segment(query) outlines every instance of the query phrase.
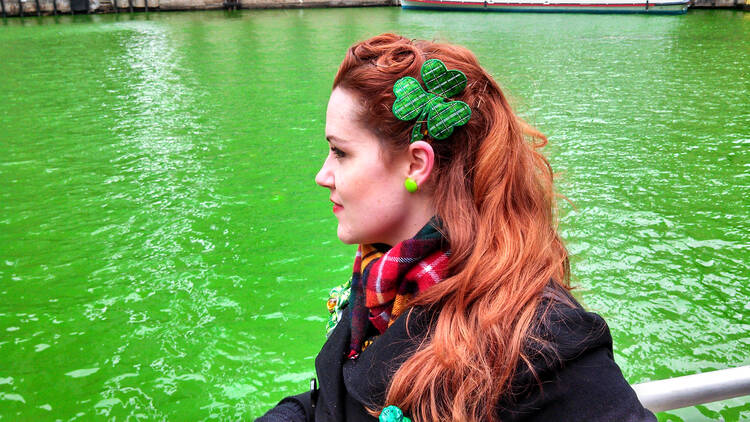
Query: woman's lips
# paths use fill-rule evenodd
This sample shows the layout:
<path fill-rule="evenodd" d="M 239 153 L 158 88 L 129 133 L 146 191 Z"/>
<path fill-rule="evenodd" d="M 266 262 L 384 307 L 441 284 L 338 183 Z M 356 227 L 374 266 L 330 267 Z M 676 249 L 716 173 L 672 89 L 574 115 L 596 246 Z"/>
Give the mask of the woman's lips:
<path fill-rule="evenodd" d="M 339 211 L 343 209 L 343 207 L 339 204 L 332 200 L 331 201 L 333 204 L 333 213 L 337 213 Z"/>

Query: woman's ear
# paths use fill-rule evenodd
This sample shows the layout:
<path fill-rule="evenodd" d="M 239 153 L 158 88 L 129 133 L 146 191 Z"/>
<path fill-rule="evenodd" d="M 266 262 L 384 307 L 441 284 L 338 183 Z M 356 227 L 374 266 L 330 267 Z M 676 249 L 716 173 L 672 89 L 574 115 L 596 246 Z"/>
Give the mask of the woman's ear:
<path fill-rule="evenodd" d="M 407 176 L 415 180 L 419 186 L 422 186 L 428 179 L 433 169 L 434 163 L 434 151 L 431 145 L 424 141 L 416 141 L 409 146 L 408 156 L 409 162 L 409 173 Z"/>

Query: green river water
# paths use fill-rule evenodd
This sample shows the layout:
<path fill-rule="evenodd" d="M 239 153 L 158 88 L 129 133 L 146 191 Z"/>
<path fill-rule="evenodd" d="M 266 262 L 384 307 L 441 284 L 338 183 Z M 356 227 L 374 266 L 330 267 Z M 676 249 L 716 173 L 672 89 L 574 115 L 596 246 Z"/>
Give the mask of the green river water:
<path fill-rule="evenodd" d="M 614 338 L 616 360 L 631 383 L 750 364 L 750 14 L 728 11 L 693 11 L 681 16 L 451 13 L 407 11 L 383 8 L 167 13 L 11 18 L 0 22 L 0 420 L 250 420 L 285 395 L 303 391 L 314 372 L 313 360 L 324 341 L 327 290 L 348 278 L 355 249 L 338 241 L 327 192 L 312 181 L 326 154 L 324 113 L 332 79 L 347 47 L 355 41 L 389 30 L 415 38 L 444 39 L 470 47 L 513 99 L 518 112 L 550 136 L 547 154 L 559 176 L 559 189 L 575 206 L 560 201 L 561 231 L 571 252 L 574 282 L 587 306 L 607 318 Z M 660 421 L 750 421 L 750 401 L 747 397 L 659 414 Z"/>

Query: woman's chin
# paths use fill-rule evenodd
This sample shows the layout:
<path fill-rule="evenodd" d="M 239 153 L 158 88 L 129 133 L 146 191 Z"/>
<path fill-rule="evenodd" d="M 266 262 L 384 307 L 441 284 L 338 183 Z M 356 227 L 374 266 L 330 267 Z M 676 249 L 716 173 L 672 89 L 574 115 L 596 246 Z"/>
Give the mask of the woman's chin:
<path fill-rule="evenodd" d="M 337 235 L 340 241 L 345 244 L 355 244 L 359 243 L 348 231 L 342 228 L 340 224 L 339 225 L 337 231 Z"/>

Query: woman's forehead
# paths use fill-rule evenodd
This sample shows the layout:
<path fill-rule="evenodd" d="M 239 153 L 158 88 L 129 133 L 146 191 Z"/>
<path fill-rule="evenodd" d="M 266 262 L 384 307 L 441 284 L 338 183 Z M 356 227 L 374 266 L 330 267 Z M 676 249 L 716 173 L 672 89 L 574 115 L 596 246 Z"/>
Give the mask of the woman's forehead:
<path fill-rule="evenodd" d="M 337 88 L 332 93 L 328 105 L 326 116 L 326 123 L 325 132 L 326 138 L 329 142 L 341 145 L 363 142 L 378 141 L 377 137 L 361 122 L 361 113 L 362 107 L 357 98 L 346 91 Z"/>

